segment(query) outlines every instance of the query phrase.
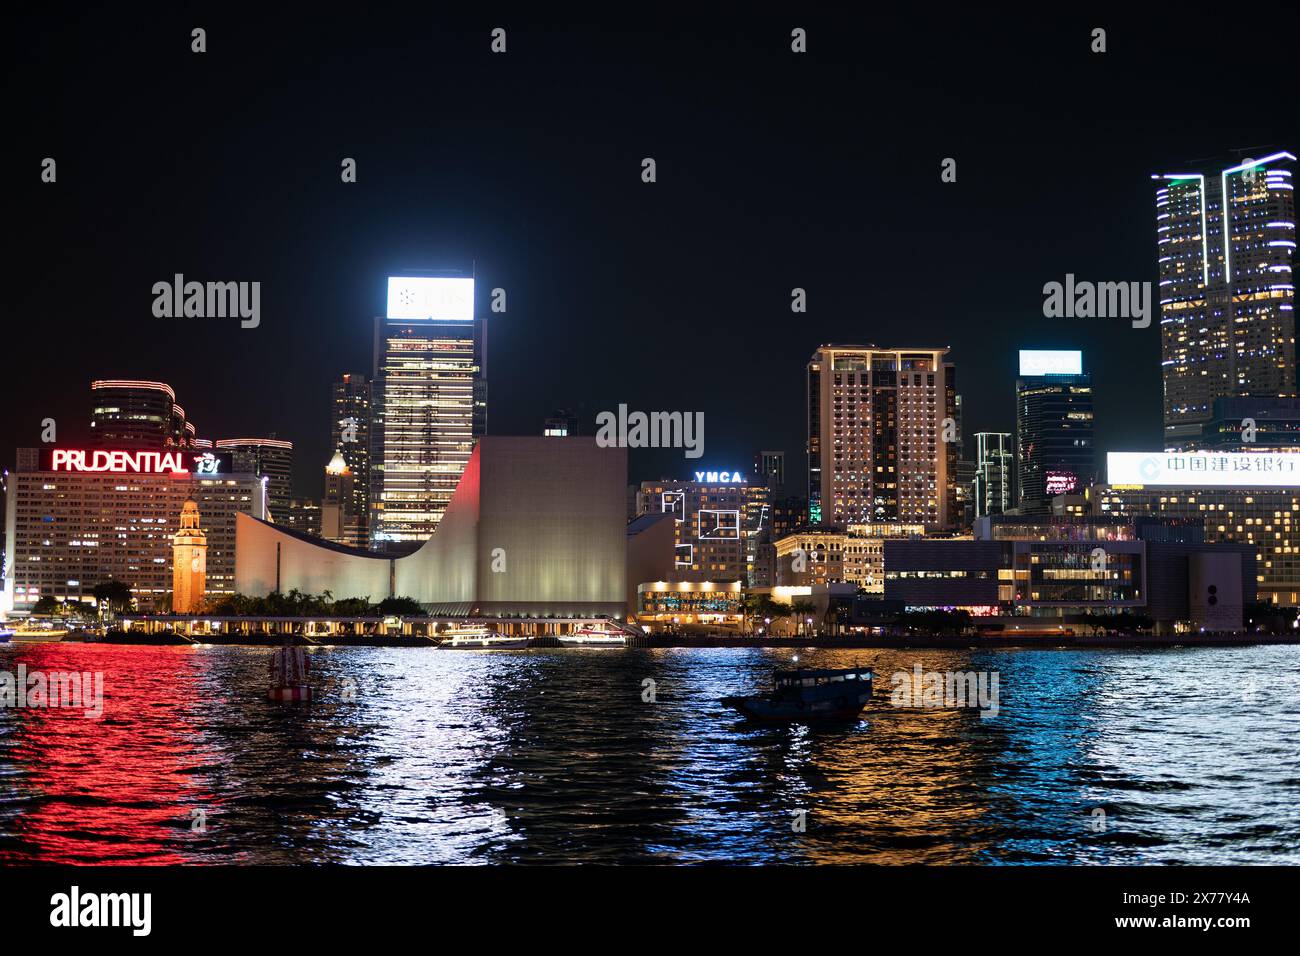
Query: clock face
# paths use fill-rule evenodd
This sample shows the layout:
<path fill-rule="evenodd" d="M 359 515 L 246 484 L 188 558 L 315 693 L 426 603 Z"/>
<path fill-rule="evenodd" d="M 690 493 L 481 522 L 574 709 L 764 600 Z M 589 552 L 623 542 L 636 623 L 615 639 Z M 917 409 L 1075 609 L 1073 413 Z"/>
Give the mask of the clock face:
<path fill-rule="evenodd" d="M 191 569 L 193 572 L 197 572 L 201 570 L 200 565 L 200 559 L 197 554 L 192 558 L 191 565 Z"/>

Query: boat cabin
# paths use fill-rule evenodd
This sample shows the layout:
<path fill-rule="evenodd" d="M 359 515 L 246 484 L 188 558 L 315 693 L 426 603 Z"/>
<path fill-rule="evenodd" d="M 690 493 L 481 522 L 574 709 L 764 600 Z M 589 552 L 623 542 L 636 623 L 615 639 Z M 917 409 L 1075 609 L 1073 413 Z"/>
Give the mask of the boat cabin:
<path fill-rule="evenodd" d="M 849 681 L 871 681 L 873 672 L 868 668 L 853 668 L 851 669 L 803 669 L 775 672 L 775 686 L 779 688 L 812 687 L 828 684 Z"/>

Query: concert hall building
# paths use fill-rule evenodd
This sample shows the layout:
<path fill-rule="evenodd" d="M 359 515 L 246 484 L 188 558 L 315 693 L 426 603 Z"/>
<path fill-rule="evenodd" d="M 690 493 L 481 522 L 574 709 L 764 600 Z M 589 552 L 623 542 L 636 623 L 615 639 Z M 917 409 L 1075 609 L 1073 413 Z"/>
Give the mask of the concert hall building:
<path fill-rule="evenodd" d="M 293 589 L 315 594 L 328 590 L 337 598 L 366 597 L 375 602 L 390 596 L 413 598 L 434 615 L 458 617 L 567 618 L 624 615 L 627 605 L 626 449 L 599 447 L 594 437 L 485 437 L 476 443 L 435 531 L 415 553 L 398 557 L 357 549 L 295 532 L 247 513 L 236 517 L 236 592 L 257 597 Z M 663 565 L 672 559 L 666 550 Z"/>

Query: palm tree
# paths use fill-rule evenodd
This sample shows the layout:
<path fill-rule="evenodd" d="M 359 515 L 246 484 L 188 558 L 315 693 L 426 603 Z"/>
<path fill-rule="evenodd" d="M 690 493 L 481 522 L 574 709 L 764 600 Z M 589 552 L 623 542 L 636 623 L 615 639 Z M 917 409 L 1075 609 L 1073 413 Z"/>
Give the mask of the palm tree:
<path fill-rule="evenodd" d="M 760 618 L 765 616 L 768 608 L 772 602 L 769 595 L 752 592 L 746 592 L 741 599 L 740 606 L 742 613 L 742 631 L 752 634 L 754 629 L 753 624 Z"/>
<path fill-rule="evenodd" d="M 806 620 L 814 613 L 816 609 L 814 604 L 809 600 L 800 598 L 792 601 L 790 607 L 792 613 L 796 615 L 798 627 L 801 634 L 804 632 Z"/>
<path fill-rule="evenodd" d="M 110 619 L 114 611 L 126 612 L 130 610 L 133 604 L 134 598 L 130 585 L 112 578 L 95 585 L 92 589 L 92 593 L 100 607 L 106 610 Z"/>

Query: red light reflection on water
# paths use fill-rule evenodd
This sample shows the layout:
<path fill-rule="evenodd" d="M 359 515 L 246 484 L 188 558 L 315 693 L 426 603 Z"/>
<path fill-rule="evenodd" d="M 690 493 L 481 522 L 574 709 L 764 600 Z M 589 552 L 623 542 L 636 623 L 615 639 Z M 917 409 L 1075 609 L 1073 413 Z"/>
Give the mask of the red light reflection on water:
<path fill-rule="evenodd" d="M 191 838 L 191 809 L 214 812 L 214 796 L 204 788 L 192 769 L 205 762 L 201 739 L 188 727 L 202 667 L 188 648 L 29 644 L 0 651 L 0 669 L 16 676 L 21 663 L 28 672 L 103 672 L 103 716 L 88 719 L 83 708 L 22 707 L 0 716 L 0 767 L 9 764 L 0 780 L 0 793 L 4 793 L 0 860 L 19 862 L 168 864 L 195 861 L 183 844 Z"/>

